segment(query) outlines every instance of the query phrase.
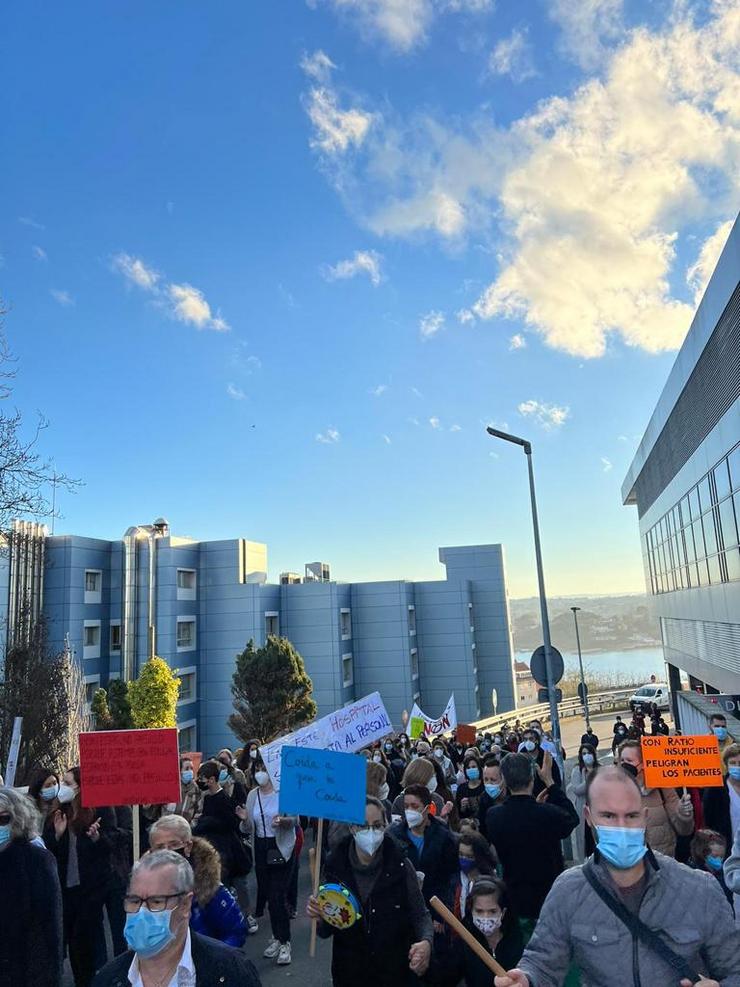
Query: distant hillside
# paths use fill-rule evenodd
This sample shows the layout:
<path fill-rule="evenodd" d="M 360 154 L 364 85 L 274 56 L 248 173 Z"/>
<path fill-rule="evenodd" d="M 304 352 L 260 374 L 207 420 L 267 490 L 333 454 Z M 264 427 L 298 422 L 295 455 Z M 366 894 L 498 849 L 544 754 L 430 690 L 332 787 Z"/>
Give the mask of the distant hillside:
<path fill-rule="evenodd" d="M 576 642 L 573 615 L 569 608 L 573 606 L 581 607 L 578 617 L 581 645 L 584 653 L 625 650 L 641 647 L 660 646 L 661 642 L 658 622 L 651 614 L 646 596 L 641 593 L 627 596 L 601 597 L 570 597 L 550 598 L 548 602 L 552 641 L 560 651 L 576 652 Z M 542 643 L 539 606 L 537 597 L 510 601 L 515 650 L 531 651 Z"/>

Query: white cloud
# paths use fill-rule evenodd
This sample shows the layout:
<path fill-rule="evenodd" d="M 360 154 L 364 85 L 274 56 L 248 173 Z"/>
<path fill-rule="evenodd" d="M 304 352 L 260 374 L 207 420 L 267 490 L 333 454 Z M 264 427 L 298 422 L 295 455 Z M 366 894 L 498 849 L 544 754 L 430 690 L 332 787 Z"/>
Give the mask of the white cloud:
<path fill-rule="evenodd" d="M 496 75 L 507 75 L 517 84 L 536 75 L 532 58 L 531 48 L 527 40 L 527 31 L 520 29 L 515 29 L 510 36 L 499 41 L 495 46 L 489 58 L 489 70 Z"/>
<path fill-rule="evenodd" d="M 409 417 L 408 420 L 409 423 L 415 426 L 420 426 L 420 422 L 418 418 L 414 417 Z"/>
<path fill-rule="evenodd" d="M 728 239 L 734 220 L 729 220 L 720 224 L 713 234 L 708 237 L 703 243 L 695 263 L 688 269 L 686 278 L 689 286 L 694 290 L 694 301 L 697 306 L 703 295 L 723 248 Z"/>
<path fill-rule="evenodd" d="M 453 433 L 461 432 L 462 431 L 462 427 L 458 424 L 454 424 L 450 427 L 449 431 Z"/>
<path fill-rule="evenodd" d="M 172 305 L 172 314 L 179 321 L 193 325 L 199 330 L 208 329 L 221 332 L 230 330 L 230 325 L 219 315 L 213 315 L 209 304 L 200 290 L 186 283 L 180 284 L 168 284 L 167 292 Z"/>
<path fill-rule="evenodd" d="M 328 281 L 353 278 L 359 274 L 366 274 L 373 285 L 377 287 L 382 281 L 381 265 L 382 257 L 372 249 L 365 251 L 356 251 L 351 259 L 345 259 L 332 266 L 326 267 L 325 276 Z"/>
<path fill-rule="evenodd" d="M 609 472 L 613 469 L 613 465 L 611 461 L 606 457 L 601 457 L 602 471 L 605 473 Z"/>
<path fill-rule="evenodd" d="M 67 290 L 51 289 L 50 293 L 56 302 L 63 307 L 68 307 L 74 305 L 75 301 L 71 295 Z"/>
<path fill-rule="evenodd" d="M 423 395 L 421 391 L 413 385 L 411 388 L 411 393 L 416 397 L 420 399 L 423 399 Z"/>
<path fill-rule="evenodd" d="M 392 442 L 391 438 L 386 434 L 382 434 L 382 439 L 384 440 L 385 444 L 389 445 L 393 443 Z"/>
<path fill-rule="evenodd" d="M 623 442 L 625 443 L 629 441 L 627 436 L 623 435 L 620 434 L 618 437 L 618 441 Z"/>
<path fill-rule="evenodd" d="M 18 221 L 20 224 L 39 231 L 45 230 L 45 226 L 42 224 L 36 221 L 31 217 L 25 216 L 18 217 Z"/>
<path fill-rule="evenodd" d="M 113 257 L 112 262 L 113 269 L 123 275 L 129 282 L 146 291 L 155 291 L 161 275 L 154 269 L 146 265 L 140 258 L 121 252 Z"/>
<path fill-rule="evenodd" d="M 429 424 L 433 429 L 437 430 L 441 428 L 441 422 L 439 418 L 435 416 L 429 417 Z"/>
<path fill-rule="evenodd" d="M 32 251 L 33 255 L 37 260 L 42 261 L 47 261 L 48 257 L 46 251 L 41 247 L 37 245 L 32 245 Z"/>
<path fill-rule="evenodd" d="M 614 41 L 623 35 L 623 0 L 550 0 L 549 6 L 550 16 L 560 26 L 562 33 L 562 47 L 583 69 L 595 69 L 606 55 L 606 44 Z"/>
<path fill-rule="evenodd" d="M 561 427 L 569 417 L 569 408 L 564 406 L 550 405 L 531 399 L 518 404 L 518 411 L 524 417 L 530 418 L 545 430 Z"/>
<path fill-rule="evenodd" d="M 388 389 L 388 385 L 380 384 L 370 389 L 369 393 L 375 397 L 379 397 L 383 395 Z"/>
<path fill-rule="evenodd" d="M 335 427 L 329 427 L 322 433 L 318 433 L 315 437 L 316 441 L 323 444 L 338 444 L 341 438 L 340 432 Z"/>
<path fill-rule="evenodd" d="M 306 111 L 314 127 L 314 135 L 310 142 L 311 146 L 329 155 L 345 153 L 351 146 L 362 145 L 372 121 L 372 116 L 357 108 L 342 111 L 338 105 L 338 97 L 335 91 L 328 87 L 316 87 L 311 89 L 306 101 Z"/>
<path fill-rule="evenodd" d="M 433 310 L 421 317 L 419 324 L 420 337 L 425 340 L 431 338 L 443 329 L 445 325 L 445 317 L 442 312 Z"/>
<path fill-rule="evenodd" d="M 475 321 L 475 317 L 471 311 L 466 309 L 462 309 L 457 312 L 456 316 L 458 320 L 461 324 L 467 324 Z"/>
<path fill-rule="evenodd" d="M 237 401 L 242 401 L 246 399 L 247 395 L 242 389 L 233 383 L 227 383 L 226 392 L 229 397 Z"/>
<path fill-rule="evenodd" d="M 320 83 L 325 83 L 329 81 L 332 71 L 337 67 L 325 52 L 319 49 L 311 54 L 305 53 L 300 62 L 300 66 L 304 73 L 310 78 Z"/>
<path fill-rule="evenodd" d="M 525 348 L 527 347 L 527 342 L 525 337 L 521 334 L 517 333 L 510 337 L 509 344 L 509 350 L 513 351 Z"/>

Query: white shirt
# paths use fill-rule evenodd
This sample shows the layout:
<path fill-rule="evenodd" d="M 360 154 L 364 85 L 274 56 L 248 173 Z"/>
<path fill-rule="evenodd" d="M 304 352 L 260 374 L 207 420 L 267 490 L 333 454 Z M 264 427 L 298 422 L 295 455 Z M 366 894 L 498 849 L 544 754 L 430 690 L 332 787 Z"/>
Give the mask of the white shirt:
<path fill-rule="evenodd" d="M 188 928 L 181 958 L 177 968 L 166 987 L 196 987 L 196 973 L 192 958 L 190 932 Z M 138 955 L 135 955 L 128 972 L 128 979 L 131 987 L 144 987 L 139 967 Z"/>
<path fill-rule="evenodd" d="M 731 819 L 732 836 L 734 840 L 740 826 L 740 797 L 731 782 L 727 786 L 729 794 Z"/>
<path fill-rule="evenodd" d="M 253 816 L 255 827 L 255 832 L 258 837 L 275 837 L 276 834 L 272 825 L 272 819 L 279 814 L 279 793 L 274 791 L 266 795 L 259 791 L 254 803 Z M 264 817 L 264 827 L 263 824 L 263 815 Z"/>

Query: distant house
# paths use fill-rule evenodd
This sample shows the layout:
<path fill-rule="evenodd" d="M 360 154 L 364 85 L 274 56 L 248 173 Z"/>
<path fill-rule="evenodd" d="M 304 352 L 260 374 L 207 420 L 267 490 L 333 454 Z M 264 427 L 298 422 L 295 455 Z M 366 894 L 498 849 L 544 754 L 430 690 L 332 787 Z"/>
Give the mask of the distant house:
<path fill-rule="evenodd" d="M 524 662 L 517 660 L 515 661 L 516 693 L 517 709 L 537 704 L 538 702 L 538 685 L 532 675 L 529 666 Z"/>

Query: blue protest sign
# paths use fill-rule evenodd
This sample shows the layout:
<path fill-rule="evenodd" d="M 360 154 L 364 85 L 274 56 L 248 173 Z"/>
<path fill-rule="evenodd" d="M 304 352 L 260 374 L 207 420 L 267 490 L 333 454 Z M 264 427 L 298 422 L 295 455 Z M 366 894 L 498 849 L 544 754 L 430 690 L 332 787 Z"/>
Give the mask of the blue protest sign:
<path fill-rule="evenodd" d="M 285 815 L 303 815 L 341 822 L 365 823 L 366 773 L 367 759 L 356 755 L 302 747 L 284 746 L 281 752 L 281 777 L 279 797 L 279 812 Z"/>

